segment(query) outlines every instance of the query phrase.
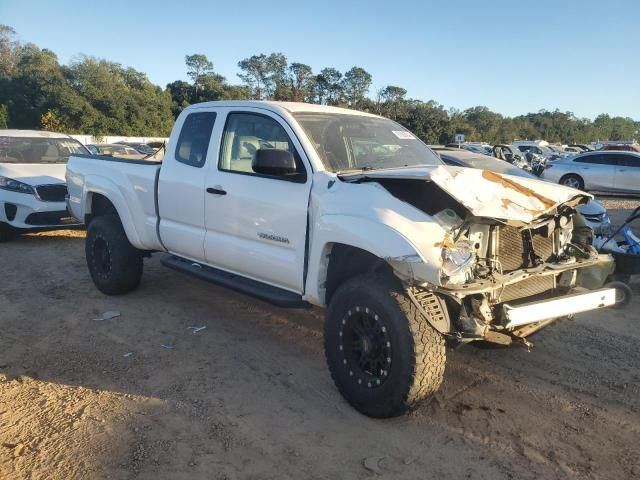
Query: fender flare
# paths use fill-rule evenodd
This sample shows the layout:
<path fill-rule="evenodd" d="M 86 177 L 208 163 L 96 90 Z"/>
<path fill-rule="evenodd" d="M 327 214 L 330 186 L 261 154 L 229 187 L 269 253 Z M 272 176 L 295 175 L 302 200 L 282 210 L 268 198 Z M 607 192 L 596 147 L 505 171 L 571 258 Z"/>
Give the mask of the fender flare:
<path fill-rule="evenodd" d="M 87 175 L 84 180 L 83 195 L 83 210 L 85 215 L 91 212 L 92 198 L 94 194 L 100 194 L 109 200 L 114 206 L 122 224 L 126 235 L 130 243 L 134 246 L 141 249 L 145 249 L 140 237 L 125 199 L 117 185 L 111 180 L 102 176 L 94 175 Z"/>

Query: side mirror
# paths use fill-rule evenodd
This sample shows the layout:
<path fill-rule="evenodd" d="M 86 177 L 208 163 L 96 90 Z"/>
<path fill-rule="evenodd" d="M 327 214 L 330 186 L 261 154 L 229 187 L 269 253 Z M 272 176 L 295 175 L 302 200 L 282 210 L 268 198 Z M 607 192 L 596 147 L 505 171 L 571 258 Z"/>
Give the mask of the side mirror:
<path fill-rule="evenodd" d="M 294 157 L 289 151 L 276 149 L 258 149 L 252 162 L 252 168 L 254 172 L 261 174 L 277 176 L 284 176 L 296 173 L 296 165 Z"/>

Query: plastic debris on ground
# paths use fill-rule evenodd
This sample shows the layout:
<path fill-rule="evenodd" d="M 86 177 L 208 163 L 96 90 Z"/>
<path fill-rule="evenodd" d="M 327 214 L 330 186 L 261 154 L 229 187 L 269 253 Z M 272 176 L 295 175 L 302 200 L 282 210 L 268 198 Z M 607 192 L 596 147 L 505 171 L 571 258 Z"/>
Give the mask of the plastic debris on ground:
<path fill-rule="evenodd" d="M 122 357 L 127 358 L 133 355 L 133 352 L 128 352 L 122 355 L 124 356 Z"/>
<path fill-rule="evenodd" d="M 174 345 L 168 344 L 164 344 L 160 345 L 162 348 L 169 349 L 173 349 L 175 348 Z"/>
<path fill-rule="evenodd" d="M 207 328 L 206 326 L 197 327 L 193 326 L 189 326 L 191 327 L 187 327 L 187 329 L 192 330 L 192 334 L 194 334 L 194 335 L 203 330 Z"/>
<path fill-rule="evenodd" d="M 382 468 L 381 470 L 380 462 L 386 458 L 384 457 L 367 457 L 363 459 L 363 464 L 364 468 L 371 472 L 375 475 L 382 475 L 383 473 Z"/>
<path fill-rule="evenodd" d="M 107 320 L 118 317 L 121 315 L 120 311 L 107 311 L 103 313 L 102 314 L 102 315 L 96 318 L 94 318 L 94 321 L 102 321 Z"/>

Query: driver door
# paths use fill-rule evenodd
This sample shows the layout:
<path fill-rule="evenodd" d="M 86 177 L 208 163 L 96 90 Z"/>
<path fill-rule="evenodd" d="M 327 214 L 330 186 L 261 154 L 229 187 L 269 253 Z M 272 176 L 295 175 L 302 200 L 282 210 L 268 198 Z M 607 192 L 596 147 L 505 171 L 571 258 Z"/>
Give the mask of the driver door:
<path fill-rule="evenodd" d="M 277 115 L 262 109 L 244 109 L 240 111 L 229 110 L 220 139 L 220 153 L 217 167 L 210 170 L 206 180 L 205 217 L 205 252 L 207 264 L 297 293 L 303 293 L 308 206 L 311 183 L 311 169 L 299 142 L 287 124 Z M 259 149 L 277 149 L 290 151 L 296 160 L 296 175 L 280 177 L 255 173 L 252 168 L 252 162 Z"/>

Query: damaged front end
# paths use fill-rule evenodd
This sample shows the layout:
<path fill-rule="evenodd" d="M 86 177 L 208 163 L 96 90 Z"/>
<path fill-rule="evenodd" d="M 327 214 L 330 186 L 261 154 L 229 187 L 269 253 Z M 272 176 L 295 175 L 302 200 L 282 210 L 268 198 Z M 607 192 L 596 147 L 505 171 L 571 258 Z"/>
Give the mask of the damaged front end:
<path fill-rule="evenodd" d="M 592 232 L 575 208 L 589 201 L 590 195 L 543 182 L 500 175 L 489 171 L 436 167 L 419 184 L 407 177 L 403 186 L 397 176 L 375 179 L 396 197 L 409 203 L 431 216 L 442 228 L 444 235 L 434 244 L 440 251 L 438 283 L 424 281 L 420 276 L 420 258 L 388 259 L 396 274 L 405 281 L 410 298 L 427 313 L 426 304 L 438 298 L 446 304 L 449 315 L 448 326 L 441 318 L 435 327 L 441 332 L 462 341 L 483 340 L 505 344 L 525 338 L 558 318 L 615 304 L 615 290 L 600 288 L 614 268 L 612 256 L 599 254 L 591 245 Z"/>
<path fill-rule="evenodd" d="M 520 225 L 505 221 L 471 217 L 450 230 L 442 246 L 442 263 L 440 284 L 432 289 L 448 297 L 458 312 L 454 326 L 456 335 L 465 340 L 480 339 L 508 343 L 515 337 L 524 338 L 557 318 L 615 303 L 615 294 L 611 292 L 579 297 L 573 295 L 581 289 L 602 287 L 605 279 L 613 270 L 613 259 L 607 255 L 599 255 L 591 245 L 591 233 L 575 210 L 575 201 L 560 205 L 528 224 Z M 530 306 L 525 312 L 524 305 L 541 305 L 534 312 Z"/>

